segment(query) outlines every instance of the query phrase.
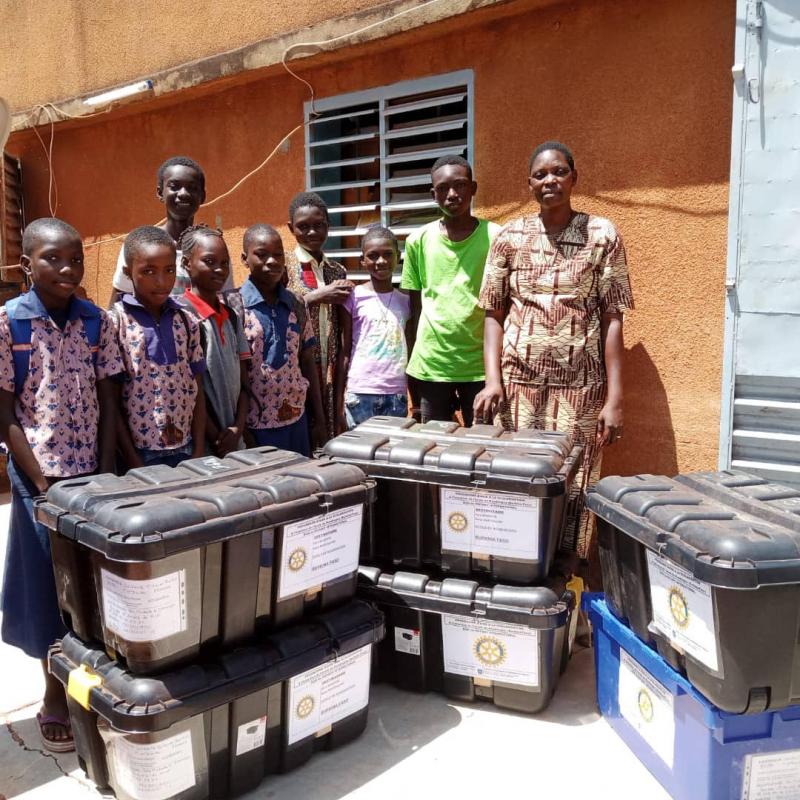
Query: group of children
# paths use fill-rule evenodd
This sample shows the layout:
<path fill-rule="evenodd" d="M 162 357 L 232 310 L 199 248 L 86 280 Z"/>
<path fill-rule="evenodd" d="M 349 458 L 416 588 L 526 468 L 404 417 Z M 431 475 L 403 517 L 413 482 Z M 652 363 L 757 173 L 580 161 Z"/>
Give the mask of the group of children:
<path fill-rule="evenodd" d="M 199 165 L 187 157 L 167 159 L 157 172 L 157 195 L 168 211 L 165 225 L 137 227 L 126 236 L 114 276 L 111 305 L 107 312 L 80 296 L 84 250 L 79 232 L 62 220 L 47 217 L 30 223 L 24 231 L 21 262 L 31 289 L 0 308 L 0 436 L 7 452 L 12 505 L 2 602 L 2 639 L 43 662 L 46 692 L 37 720 L 44 745 L 55 752 L 73 748 L 64 692 L 46 670 L 47 647 L 64 633 L 54 587 L 47 532 L 34 518 L 33 500 L 57 480 L 98 472 L 117 472 L 155 464 L 176 465 L 188 458 L 226 454 L 246 446 L 271 445 L 308 455 L 331 437 L 376 414 L 405 416 L 409 413 L 408 353 L 416 338 L 423 353 L 417 360 L 422 411 L 429 418 L 435 399 L 450 415 L 453 402 L 482 371 L 480 352 L 450 335 L 448 352 L 433 354 L 443 326 L 451 325 L 454 314 L 477 316 L 455 326 L 477 327 L 479 270 L 463 283 L 464 269 L 442 273 L 432 292 L 451 297 L 449 318 L 425 312 L 426 296 L 395 289 L 392 280 L 400 256 L 396 236 L 385 227 L 370 227 L 362 241 L 362 264 L 370 279 L 358 287 L 348 280 L 343 267 L 323 254 L 329 226 L 328 209 L 318 194 L 300 193 L 289 206 L 289 228 L 298 244 L 287 256 L 278 230 L 262 222 L 247 228 L 240 257 L 250 273 L 238 291 L 232 291 L 230 251 L 221 231 L 193 222 L 205 195 L 205 177 Z M 459 185 L 434 192 L 447 222 L 457 221 L 451 233 L 453 249 L 472 234 L 461 235 L 457 223 L 472 220 L 469 206 L 474 186 L 469 165 L 461 158 L 444 158 L 431 173 Z M 422 288 L 425 248 L 409 239 L 406 260 L 411 290 Z M 485 223 L 480 223 L 479 249 L 472 260 L 482 268 L 489 242 Z M 449 370 L 444 395 L 435 379 Z M 462 405 L 466 417 L 473 402 L 465 396 Z M 464 291 L 474 296 L 458 311 Z"/>
<path fill-rule="evenodd" d="M 2 599 L 2 639 L 43 662 L 47 689 L 37 718 L 44 746 L 58 752 L 74 747 L 63 688 L 46 671 L 47 647 L 64 633 L 55 591 L 47 531 L 34 519 L 33 500 L 58 479 L 160 464 L 174 466 L 186 460 L 265 444 L 307 455 L 333 437 L 375 415 L 412 416 L 422 421 L 451 420 L 457 411 L 466 427 L 498 416 L 506 428 L 539 427 L 568 431 L 585 449 L 570 499 L 572 530 L 588 531 L 588 516 L 579 501 L 583 485 L 599 473 L 599 449 L 622 436 L 622 317 L 633 306 L 623 242 L 610 220 L 573 211 L 570 198 L 577 176 L 571 151 L 558 141 L 537 146 L 529 165 L 529 185 L 540 212 L 500 227 L 471 214 L 477 186 L 469 162 L 455 154 L 437 159 L 431 169 L 431 195 L 441 214 L 406 238 L 400 287 L 393 286 L 401 251 L 393 231 L 379 225 L 368 227 L 361 242 L 361 264 L 369 279 L 355 286 L 342 266 L 324 253 L 330 224 L 328 207 L 318 193 L 301 192 L 289 203 L 288 226 L 296 245 L 287 251 L 278 230 L 262 222 L 244 232 L 240 256 L 248 274 L 238 291 L 233 288 L 230 251 L 222 231 L 193 222 L 205 198 L 205 177 L 198 163 L 184 156 L 167 159 L 157 172 L 157 195 L 167 210 L 165 225 L 136 227 L 125 239 L 114 277 L 108 312 L 80 297 L 84 252 L 78 231 L 54 217 L 34 221 L 24 230 L 21 263 L 30 280 L 30 290 L 0 307 L 0 439 L 7 453 L 12 502 Z"/>
<path fill-rule="evenodd" d="M 370 279 L 358 286 L 348 280 L 343 267 L 323 254 L 329 226 L 328 208 L 318 194 L 300 193 L 289 206 L 289 228 L 298 243 L 288 255 L 277 229 L 260 222 L 244 232 L 241 256 L 249 274 L 238 291 L 232 291 L 230 250 L 221 230 L 193 223 L 205 195 L 205 177 L 199 165 L 187 157 L 168 159 L 157 171 L 157 194 L 168 212 L 165 225 L 137 227 L 126 236 L 114 277 L 111 307 L 106 311 L 79 296 L 85 260 L 80 234 L 63 220 L 43 217 L 24 229 L 21 262 L 31 289 L 0 308 L 0 437 L 7 452 L 13 502 L 2 599 L 2 639 L 43 662 L 47 690 L 37 718 L 44 746 L 56 752 L 73 748 L 63 689 L 46 671 L 47 647 L 64 633 L 55 593 L 47 532 L 34 518 L 33 500 L 58 479 L 160 464 L 174 466 L 186 459 L 210 454 L 221 456 L 246 446 L 271 445 L 309 455 L 312 448 L 375 414 L 407 416 L 418 398 L 424 418 L 448 418 L 459 401 L 467 424 L 483 368 L 480 346 L 482 315 L 476 301 L 490 234 L 487 223 L 472 218 L 469 204 L 475 188 L 469 163 L 456 157 L 440 159 L 433 168 L 433 194 L 442 210 L 446 236 L 431 237 L 428 227 L 407 242 L 403 285 L 412 292 L 395 289 L 392 281 L 400 255 L 396 237 L 389 229 L 375 225 L 363 237 L 361 262 Z"/>

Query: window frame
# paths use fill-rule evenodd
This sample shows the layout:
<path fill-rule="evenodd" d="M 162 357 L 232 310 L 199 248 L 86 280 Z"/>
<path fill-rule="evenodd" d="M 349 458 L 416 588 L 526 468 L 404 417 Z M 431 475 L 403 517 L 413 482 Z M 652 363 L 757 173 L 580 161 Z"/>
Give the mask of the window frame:
<path fill-rule="evenodd" d="M 423 226 L 419 225 L 402 227 L 389 225 L 390 205 L 388 198 L 391 187 L 386 185 L 387 151 L 386 108 L 389 102 L 403 97 L 466 87 L 466 147 L 465 158 L 472 163 L 474 150 L 474 69 L 466 69 L 397 82 L 362 90 L 315 99 L 304 103 L 305 136 L 304 141 L 305 183 L 306 191 L 316 191 L 312 184 L 312 149 L 311 130 L 312 112 L 324 113 L 371 103 L 377 103 L 379 152 L 378 159 L 378 176 L 380 222 L 402 236 Z M 342 247 L 332 247 L 333 258 L 347 258 L 335 253 L 348 252 Z M 348 270 L 352 277 L 359 278 L 367 277 L 364 272 Z"/>

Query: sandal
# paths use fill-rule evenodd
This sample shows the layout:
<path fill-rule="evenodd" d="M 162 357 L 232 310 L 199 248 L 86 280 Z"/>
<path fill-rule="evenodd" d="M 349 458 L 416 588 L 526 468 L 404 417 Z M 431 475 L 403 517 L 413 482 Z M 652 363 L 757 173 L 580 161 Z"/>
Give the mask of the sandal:
<path fill-rule="evenodd" d="M 74 741 L 72 736 L 70 720 L 52 715 L 44 715 L 37 712 L 36 719 L 40 735 L 44 748 L 49 751 L 59 753 L 70 752 L 75 749 Z M 68 738 L 53 739 L 45 736 L 44 727 L 49 725 L 61 727 L 70 734 Z"/>

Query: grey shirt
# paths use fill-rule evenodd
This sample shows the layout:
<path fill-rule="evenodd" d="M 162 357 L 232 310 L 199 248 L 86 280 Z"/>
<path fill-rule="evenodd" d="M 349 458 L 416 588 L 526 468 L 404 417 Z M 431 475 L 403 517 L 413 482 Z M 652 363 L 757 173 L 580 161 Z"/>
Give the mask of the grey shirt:
<path fill-rule="evenodd" d="M 214 316 L 203 310 L 204 304 L 199 308 L 185 295 L 177 301 L 196 317 L 202 329 L 202 336 L 206 362 L 206 370 L 202 377 L 207 400 L 219 426 L 223 429 L 234 424 L 241 388 L 241 362 L 250 358 L 250 350 L 243 331 L 244 320 L 238 314 L 234 325 L 235 312 L 225 303 L 229 316 L 224 322 L 221 330 Z"/>

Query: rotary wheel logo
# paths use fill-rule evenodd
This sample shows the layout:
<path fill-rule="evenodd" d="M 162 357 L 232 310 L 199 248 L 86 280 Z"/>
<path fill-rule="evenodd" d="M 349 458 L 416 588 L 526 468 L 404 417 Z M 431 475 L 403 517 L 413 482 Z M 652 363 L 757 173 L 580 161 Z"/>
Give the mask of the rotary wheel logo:
<path fill-rule="evenodd" d="M 299 719 L 303 719 L 309 716 L 312 712 L 315 706 L 315 702 L 314 697 L 310 695 L 305 695 L 298 703 L 296 707 L 296 714 Z"/>
<path fill-rule="evenodd" d="M 482 636 L 475 640 L 473 651 L 476 658 L 482 663 L 488 666 L 494 667 L 498 666 L 504 662 L 507 654 L 505 644 L 498 639 L 492 636 Z"/>
<path fill-rule="evenodd" d="M 669 592 L 669 602 L 671 614 L 676 624 L 681 628 L 685 628 L 689 622 L 689 611 L 688 604 L 684 595 L 678 587 L 673 586 Z"/>
<path fill-rule="evenodd" d="M 640 714 L 643 720 L 648 723 L 653 720 L 654 713 L 654 709 L 651 696 L 647 689 L 643 688 L 639 690 L 638 699 L 638 706 Z"/>
<path fill-rule="evenodd" d="M 460 512 L 452 512 L 448 518 L 448 524 L 451 530 L 457 533 L 462 533 L 468 528 L 468 521 L 465 515 Z"/>
<path fill-rule="evenodd" d="M 294 572 L 298 572 L 305 566 L 307 559 L 306 551 L 302 548 L 297 548 L 289 554 L 288 565 L 290 570 Z"/>

